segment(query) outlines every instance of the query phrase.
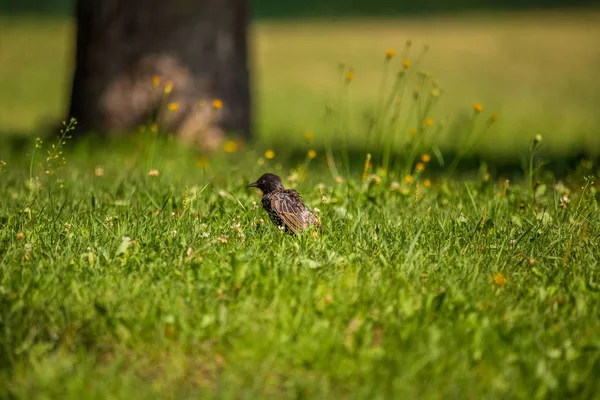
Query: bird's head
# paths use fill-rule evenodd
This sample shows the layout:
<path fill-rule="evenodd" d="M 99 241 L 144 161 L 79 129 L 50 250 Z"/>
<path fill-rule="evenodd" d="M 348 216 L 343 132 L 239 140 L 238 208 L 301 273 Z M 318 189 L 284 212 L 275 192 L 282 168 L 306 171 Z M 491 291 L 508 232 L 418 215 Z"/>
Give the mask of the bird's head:
<path fill-rule="evenodd" d="M 262 194 L 267 194 L 276 191 L 283 190 L 284 188 L 282 184 L 281 178 L 277 175 L 270 173 L 265 173 L 255 182 L 251 183 L 245 187 L 249 188 L 252 187 L 260 189 L 264 193 Z"/>

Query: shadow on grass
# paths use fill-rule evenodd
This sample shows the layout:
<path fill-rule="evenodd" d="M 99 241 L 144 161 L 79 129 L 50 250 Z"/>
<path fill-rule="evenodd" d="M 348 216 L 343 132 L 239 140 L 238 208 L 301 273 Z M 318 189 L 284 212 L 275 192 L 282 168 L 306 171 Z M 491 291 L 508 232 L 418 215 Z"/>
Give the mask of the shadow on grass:
<path fill-rule="evenodd" d="M 464 157 L 455 172 L 454 176 L 464 178 L 475 178 L 481 175 L 482 166 L 489 173 L 491 178 L 500 177 L 517 180 L 523 178 L 528 155 L 524 153 L 511 156 L 501 155 L 483 155 L 475 152 Z M 582 148 L 579 152 L 561 155 L 539 155 L 537 160 L 544 160 L 543 172 L 551 173 L 558 179 L 566 176 L 581 168 L 583 162 L 593 166 L 589 173 L 598 173 L 596 169 L 600 168 L 600 157 L 589 152 Z M 87 152 L 108 150 L 120 148 L 126 152 L 129 147 L 132 152 L 139 151 L 134 142 L 142 139 L 131 136 L 122 140 L 95 135 L 89 135 L 85 137 L 78 136 L 68 141 L 64 151 L 69 151 L 76 147 L 85 154 Z M 4 158 L 20 159 L 28 156 L 35 145 L 35 137 L 24 132 L 0 132 L 0 161 Z M 348 150 L 347 157 L 342 157 L 341 149 L 332 149 L 338 170 L 342 175 L 346 168 L 341 159 L 348 159 L 349 171 L 355 175 L 361 173 L 365 162 L 366 153 L 365 149 L 355 147 Z M 281 155 L 286 167 L 292 167 L 306 161 L 306 148 L 288 147 L 275 150 Z M 434 178 L 443 176 L 447 167 L 458 154 L 451 151 L 442 151 L 444 166 L 432 159 L 427 168 L 426 177 Z M 322 156 L 312 164 L 311 168 L 327 169 L 326 157 Z M 371 152 L 373 164 L 376 168 L 383 155 L 379 152 Z M 56 136 L 50 133 L 46 136 L 41 138 L 46 146 L 52 143 Z M 394 165 L 401 158 L 402 152 L 396 152 L 391 155 L 391 161 L 390 165 Z M 190 149 L 191 154 L 196 151 Z"/>
<path fill-rule="evenodd" d="M 558 8 L 573 8 L 579 6 L 586 6 L 597 5 L 595 0 L 449 0 L 445 1 L 433 0 L 418 0 L 408 1 L 386 0 L 330 0 L 326 1 L 318 0 L 291 1 L 271 0 L 255 0 L 250 2 L 252 18 L 261 19 L 333 18 L 348 17 L 368 17 L 410 15 L 426 15 L 472 11 L 497 11 Z M 61 17 L 72 15 L 74 6 L 76 0 L 21 0 L 0 3 L 0 14 L 17 15 L 31 15 Z"/>

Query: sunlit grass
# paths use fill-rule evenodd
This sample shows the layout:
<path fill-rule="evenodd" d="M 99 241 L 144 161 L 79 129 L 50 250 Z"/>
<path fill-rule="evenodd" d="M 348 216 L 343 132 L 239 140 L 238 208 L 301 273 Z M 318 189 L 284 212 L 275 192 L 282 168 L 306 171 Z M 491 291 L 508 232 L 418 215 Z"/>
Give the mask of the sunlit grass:
<path fill-rule="evenodd" d="M 427 153 L 418 158 L 422 166 L 404 176 L 390 176 L 367 156 L 364 165 L 352 165 L 345 179 L 328 175 L 323 154 L 310 154 L 296 162 L 272 150 L 235 149 L 205 158 L 149 131 L 118 145 L 81 142 L 66 152 L 60 142 L 30 143 L 25 157 L 2 148 L 0 231 L 0 396 L 16 398 L 59 397 L 79 398 L 218 397 L 296 398 L 300 397 L 353 398 L 475 398 L 590 397 L 600 389 L 598 331 L 600 237 L 598 167 L 586 161 L 560 181 L 542 168 L 536 150 L 543 138 L 530 138 L 532 167 L 507 179 L 481 171 L 473 179 L 460 181 L 423 176 L 432 160 Z M 296 238 L 280 233 L 260 207 L 259 194 L 244 187 L 266 171 L 279 173 L 288 187 L 296 188 L 324 223 L 320 235 Z"/>

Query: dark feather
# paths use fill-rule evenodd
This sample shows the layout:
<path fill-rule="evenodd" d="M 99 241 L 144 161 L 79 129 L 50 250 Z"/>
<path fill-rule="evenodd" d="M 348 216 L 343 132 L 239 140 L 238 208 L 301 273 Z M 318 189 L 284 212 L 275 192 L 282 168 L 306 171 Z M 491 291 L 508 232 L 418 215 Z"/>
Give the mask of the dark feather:
<path fill-rule="evenodd" d="M 313 224 L 317 223 L 319 221 L 312 212 L 304 203 L 299 193 L 292 189 L 289 189 L 278 192 L 271 193 L 268 197 L 271 207 L 284 225 L 294 233 L 298 231 L 302 232 Z"/>

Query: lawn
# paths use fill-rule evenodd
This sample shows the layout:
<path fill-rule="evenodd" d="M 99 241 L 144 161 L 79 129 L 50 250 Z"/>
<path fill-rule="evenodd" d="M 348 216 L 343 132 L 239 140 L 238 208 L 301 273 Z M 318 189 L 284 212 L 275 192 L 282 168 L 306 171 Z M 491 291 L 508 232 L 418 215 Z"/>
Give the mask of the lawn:
<path fill-rule="evenodd" d="M 438 19 L 324 23 L 258 23 L 254 28 L 259 139 L 248 147 L 231 145 L 214 155 L 199 154 L 147 129 L 120 142 L 46 138 L 36 141 L 38 118 L 60 116 L 67 77 L 66 36 L 71 28 L 67 22 L 2 21 L 0 64 L 0 84 L 12 89 L 0 94 L 2 130 L 8 133 L 22 132 L 30 139 L 16 142 L 0 139 L 0 398 L 29 399 L 236 398 L 494 399 L 595 398 L 600 390 L 600 169 L 596 161 L 582 157 L 570 171 L 559 174 L 551 168 L 552 155 L 566 155 L 581 148 L 598 155 L 594 99 L 598 94 L 592 66 L 600 48 L 592 38 L 600 35 L 589 14 Z M 260 192 L 244 186 L 267 171 L 279 174 L 287 187 L 296 188 L 322 221 L 322 230 L 293 238 L 277 230 L 260 207 Z M 406 91 L 390 107 L 406 102 L 399 119 L 385 109 L 379 87 L 383 70 L 398 71 L 407 58 Z M 481 156 L 503 154 L 523 166 L 503 175 L 488 161 L 466 171 L 456 156 L 467 156 L 471 148 Z M 418 53 L 425 42 L 431 44 L 427 63 L 440 79 L 419 75 Z M 379 117 L 369 135 L 360 130 L 365 110 Z M 38 43 L 37 51 L 21 52 L 22 43 Z M 412 54 L 403 55 L 406 38 L 413 38 Z M 415 96 L 413 84 L 421 79 L 424 96 Z M 392 59 L 384 61 L 388 49 L 396 50 Z M 338 70 L 338 60 L 354 69 Z M 277 141 L 285 131 L 288 146 Z M 329 102 L 331 116 L 322 117 Z"/>

